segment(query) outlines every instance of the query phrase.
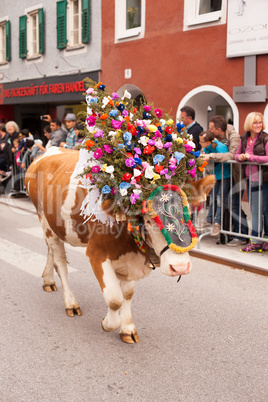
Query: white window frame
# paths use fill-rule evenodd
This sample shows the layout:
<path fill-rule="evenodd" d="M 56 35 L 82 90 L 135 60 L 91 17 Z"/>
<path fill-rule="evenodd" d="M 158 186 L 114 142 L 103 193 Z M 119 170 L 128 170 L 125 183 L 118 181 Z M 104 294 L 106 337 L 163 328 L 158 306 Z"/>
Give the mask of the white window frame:
<path fill-rule="evenodd" d="M 221 10 L 199 15 L 200 0 L 184 0 L 184 31 L 192 29 L 196 29 L 210 26 L 215 25 L 224 24 L 226 23 L 227 5 L 227 0 L 222 0 L 222 6 Z"/>
<path fill-rule="evenodd" d="M 43 56 L 39 53 L 39 22 L 38 13 L 39 9 L 43 8 L 43 4 L 41 3 L 32 7 L 25 9 L 25 15 L 27 15 L 27 56 L 27 60 L 28 60 L 39 58 Z M 36 29 L 36 33 L 37 37 L 36 38 L 36 42 L 37 52 L 35 53 L 34 54 L 32 46 L 33 34 L 33 29 L 32 25 L 33 21 L 33 15 L 36 15 L 36 20 L 37 24 Z"/>
<path fill-rule="evenodd" d="M 40 56 L 39 51 L 39 26 L 38 9 L 31 12 L 27 13 L 27 48 L 28 52 L 27 54 L 27 58 L 32 58 Z M 34 37 L 34 30 L 33 23 L 35 17 L 36 19 L 36 25 L 35 29 L 36 31 L 35 35 L 36 35 L 35 41 L 35 45 L 36 49 L 35 50 L 33 45 Z"/>
<path fill-rule="evenodd" d="M 7 63 L 6 58 L 6 32 L 5 25 L 7 20 L 5 19 L 1 19 L 0 22 L 0 64 L 3 64 Z"/>
<path fill-rule="evenodd" d="M 73 0 L 69 0 L 68 2 L 67 9 L 67 48 L 71 49 L 79 47 L 84 47 L 84 45 L 82 42 L 82 0 L 78 0 L 78 28 L 79 34 L 78 43 L 74 43 L 74 2 Z"/>
<path fill-rule="evenodd" d="M 136 28 L 126 29 L 126 22 L 127 0 L 115 0 L 115 43 L 120 43 L 118 42 L 124 41 L 143 38 L 145 31 L 145 0 L 141 0 L 141 26 Z"/>

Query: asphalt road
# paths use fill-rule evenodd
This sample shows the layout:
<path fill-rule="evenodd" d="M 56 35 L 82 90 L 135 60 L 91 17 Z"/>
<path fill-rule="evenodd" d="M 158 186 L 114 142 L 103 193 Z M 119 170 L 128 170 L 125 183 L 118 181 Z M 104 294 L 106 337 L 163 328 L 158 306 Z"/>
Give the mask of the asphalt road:
<path fill-rule="evenodd" d="M 81 249 L 66 249 L 72 271 L 69 276 L 71 287 L 79 302 L 83 313 L 81 317 L 70 318 L 65 315 L 60 282 L 57 277 L 58 291 L 50 294 L 43 291 L 41 275 L 45 264 L 46 246 L 42 238 L 37 216 L 0 204 L 0 298 L 1 302 L 0 357 L 0 401 L 9 402 L 25 401 L 30 402 L 43 401 L 159 401 L 268 402 L 268 278 L 194 258 L 192 272 L 178 283 L 175 278 L 166 277 L 156 270 L 147 278 L 137 283 L 133 303 L 133 316 L 141 342 L 134 345 L 123 344 L 117 332 L 105 333 L 101 328 L 101 319 L 106 315 L 106 307 L 99 286 Z"/>

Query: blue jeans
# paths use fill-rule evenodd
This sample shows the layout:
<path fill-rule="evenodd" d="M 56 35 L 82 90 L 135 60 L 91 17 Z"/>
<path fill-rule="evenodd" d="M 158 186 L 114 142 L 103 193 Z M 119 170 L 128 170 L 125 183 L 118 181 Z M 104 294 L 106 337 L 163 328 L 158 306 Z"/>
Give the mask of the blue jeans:
<path fill-rule="evenodd" d="M 264 236 L 268 238 L 268 183 L 263 183 L 261 187 L 260 204 L 260 223 L 259 220 L 259 182 L 251 182 L 251 203 L 250 208 L 251 206 L 252 222 L 252 236 L 262 237 L 263 233 L 264 228 Z M 249 201 L 249 180 L 247 180 L 247 195 Z M 258 231 L 258 227 L 261 229 Z M 263 224 L 264 221 L 264 226 Z"/>
<path fill-rule="evenodd" d="M 228 200 L 230 184 L 230 180 L 229 178 L 227 179 L 223 179 L 223 198 L 221 194 L 222 190 L 222 180 L 217 180 L 215 185 L 210 194 L 210 202 L 208 214 L 206 220 L 211 223 L 212 223 L 213 219 L 212 220 L 213 210 L 213 194 L 214 196 L 214 214 L 215 214 L 214 218 L 214 223 L 222 224 L 221 223 L 221 210 L 223 206 L 223 211 L 228 204 Z"/>

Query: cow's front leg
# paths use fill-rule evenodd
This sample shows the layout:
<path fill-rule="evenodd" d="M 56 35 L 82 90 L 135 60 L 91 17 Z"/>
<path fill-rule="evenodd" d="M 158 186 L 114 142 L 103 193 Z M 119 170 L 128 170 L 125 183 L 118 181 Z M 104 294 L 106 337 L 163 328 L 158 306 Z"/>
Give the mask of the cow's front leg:
<path fill-rule="evenodd" d="M 99 279 L 102 289 L 104 298 L 106 302 L 108 309 L 107 315 L 102 321 L 102 328 L 106 331 L 112 331 L 119 328 L 121 323 L 119 314 L 119 310 L 123 302 L 123 297 L 119 281 L 116 276 L 110 260 L 107 260 L 101 264 L 103 273 L 101 282 Z M 96 275 L 98 280 L 100 275 Z"/>
<path fill-rule="evenodd" d="M 121 325 L 120 332 L 120 336 L 122 340 L 127 343 L 135 343 L 139 342 L 139 338 L 134 324 L 132 319 L 131 308 L 131 301 L 134 293 L 135 281 L 129 281 L 131 282 L 124 281 L 120 281 L 122 292 L 124 297 L 122 306 L 120 310 Z"/>

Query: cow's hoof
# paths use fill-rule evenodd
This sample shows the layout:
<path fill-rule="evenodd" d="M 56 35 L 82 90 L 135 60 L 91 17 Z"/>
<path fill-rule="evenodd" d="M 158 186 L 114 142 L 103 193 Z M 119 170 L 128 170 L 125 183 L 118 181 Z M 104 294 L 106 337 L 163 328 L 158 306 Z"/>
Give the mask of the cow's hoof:
<path fill-rule="evenodd" d="M 57 291 L 57 288 L 55 284 L 51 284 L 47 285 L 49 284 L 44 284 L 43 286 L 43 290 L 47 292 Z"/>
<path fill-rule="evenodd" d="M 82 314 L 80 307 L 76 307 L 78 308 L 67 308 L 65 309 L 67 316 L 72 317 L 75 315 L 81 316 Z"/>
<path fill-rule="evenodd" d="M 137 343 L 139 342 L 139 338 L 137 334 L 138 333 L 128 334 L 120 333 L 120 337 L 123 342 L 130 344 Z"/>

